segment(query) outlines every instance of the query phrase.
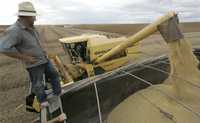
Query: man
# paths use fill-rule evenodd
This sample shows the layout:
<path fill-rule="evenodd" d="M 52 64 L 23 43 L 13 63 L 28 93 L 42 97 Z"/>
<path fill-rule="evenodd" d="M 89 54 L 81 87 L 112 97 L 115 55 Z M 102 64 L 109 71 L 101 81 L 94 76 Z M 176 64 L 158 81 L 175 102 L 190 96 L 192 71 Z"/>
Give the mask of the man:
<path fill-rule="evenodd" d="M 55 95 L 60 95 L 61 91 L 61 86 L 59 80 L 59 76 L 52 64 L 47 57 L 46 53 L 45 52 L 42 48 L 40 42 L 39 35 L 34 26 L 34 23 L 36 19 L 36 15 L 37 15 L 33 5 L 29 2 L 23 2 L 19 4 L 18 17 L 18 19 L 16 23 L 12 25 L 8 28 L 3 36 L 0 40 L 0 52 L 10 57 L 18 59 L 23 61 L 25 64 L 30 77 L 31 83 L 31 90 L 36 96 L 41 105 L 41 108 L 44 107 L 48 106 L 48 103 L 46 99 L 45 88 L 45 86 L 42 80 L 43 80 L 43 75 L 45 74 L 52 86 L 53 92 Z"/>

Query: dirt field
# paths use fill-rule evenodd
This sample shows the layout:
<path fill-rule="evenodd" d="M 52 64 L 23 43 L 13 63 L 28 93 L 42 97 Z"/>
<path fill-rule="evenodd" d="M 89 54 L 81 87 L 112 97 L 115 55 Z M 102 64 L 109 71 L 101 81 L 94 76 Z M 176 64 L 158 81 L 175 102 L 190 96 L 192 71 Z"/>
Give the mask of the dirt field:
<path fill-rule="evenodd" d="M 12 59 L 2 55 L 0 55 L 0 112 L 0 123 L 28 123 L 34 119 L 38 114 L 29 113 L 25 111 L 25 96 L 27 92 L 28 77 L 23 65 L 17 60 Z M 127 30 L 125 27 L 123 32 L 120 24 L 114 27 L 105 25 L 105 29 L 110 29 L 109 31 L 104 29 L 103 31 L 114 32 L 112 33 L 101 32 L 90 30 L 84 30 L 70 27 L 56 26 L 39 26 L 38 29 L 41 35 L 42 43 L 46 51 L 50 53 L 56 54 L 64 58 L 67 64 L 68 61 L 68 57 L 64 54 L 64 52 L 58 40 L 60 38 L 66 36 L 70 36 L 79 35 L 85 33 L 97 33 L 104 34 L 110 36 L 116 37 L 122 35 L 128 35 L 133 32 L 137 32 L 136 31 L 143 26 L 142 25 L 129 32 Z M 166 53 L 167 49 L 166 45 L 160 35 L 153 35 L 141 42 L 141 51 L 142 53 L 141 58 L 146 58 Z M 186 39 L 190 40 L 194 47 L 200 47 L 200 31 L 198 31 L 196 27 L 200 25 L 195 26 L 191 24 L 192 26 L 183 30 L 187 30 L 185 34 Z M 117 34 L 120 29 L 120 34 Z M 93 27 L 96 29 L 96 25 Z"/>
<path fill-rule="evenodd" d="M 137 32 L 147 25 L 148 24 L 82 24 L 80 25 L 76 25 L 72 26 L 72 27 L 80 29 L 82 29 L 95 30 L 107 32 L 117 33 L 125 35 L 129 35 L 133 34 Z M 180 26 L 182 31 L 185 32 L 199 32 L 200 30 L 200 22 L 197 22 L 193 23 L 181 23 Z"/>

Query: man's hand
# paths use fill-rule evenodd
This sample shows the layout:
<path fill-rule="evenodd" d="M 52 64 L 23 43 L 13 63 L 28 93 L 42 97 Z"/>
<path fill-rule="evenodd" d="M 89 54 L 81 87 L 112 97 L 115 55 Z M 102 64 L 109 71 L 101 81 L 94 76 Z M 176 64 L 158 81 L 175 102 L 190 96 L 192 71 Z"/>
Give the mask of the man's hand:
<path fill-rule="evenodd" d="M 36 58 L 32 56 L 26 56 L 25 61 L 30 63 L 33 64 L 37 62 Z"/>

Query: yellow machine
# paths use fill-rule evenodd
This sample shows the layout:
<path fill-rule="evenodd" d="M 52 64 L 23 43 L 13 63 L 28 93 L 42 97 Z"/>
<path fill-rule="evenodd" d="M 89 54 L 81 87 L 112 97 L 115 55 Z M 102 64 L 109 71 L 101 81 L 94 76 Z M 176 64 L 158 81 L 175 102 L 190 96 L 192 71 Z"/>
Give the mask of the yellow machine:
<path fill-rule="evenodd" d="M 126 64 L 131 60 L 133 60 L 137 58 L 139 54 L 139 41 L 149 36 L 158 30 L 158 26 L 164 22 L 170 19 L 177 14 L 173 13 L 175 12 L 170 12 L 163 16 L 158 19 L 158 20 L 151 24 L 150 24 L 143 29 L 137 33 L 127 38 L 126 37 L 114 38 L 108 38 L 104 36 L 100 35 L 83 35 L 75 37 L 68 37 L 60 39 L 59 39 L 62 44 L 65 51 L 65 52 L 69 54 L 71 58 L 72 64 L 71 66 L 67 65 L 68 66 L 65 66 L 68 76 L 69 74 L 73 80 L 74 81 L 82 79 L 96 75 L 106 72 L 111 71 L 115 69 L 125 65 Z"/>
<path fill-rule="evenodd" d="M 74 68 L 76 65 L 76 67 L 79 72 L 77 72 L 79 79 L 83 79 L 84 78 L 89 77 L 113 70 L 120 67 L 125 65 L 126 64 L 131 60 L 136 59 L 134 58 L 138 57 L 139 47 L 138 43 L 131 47 L 127 48 L 124 50 L 104 61 L 100 63 L 95 63 L 95 61 L 109 51 L 114 47 L 118 46 L 118 45 L 127 41 L 127 37 L 111 38 L 107 38 L 106 36 L 100 35 L 82 35 L 80 36 L 70 37 L 59 39 L 62 44 L 65 51 L 65 52 L 69 54 L 71 59 L 71 63 L 72 63 Z M 68 72 L 72 74 L 72 69 L 71 72 L 69 67 L 66 68 L 68 68 Z M 72 78 L 76 80 L 78 79 L 74 77 L 73 77 Z"/>

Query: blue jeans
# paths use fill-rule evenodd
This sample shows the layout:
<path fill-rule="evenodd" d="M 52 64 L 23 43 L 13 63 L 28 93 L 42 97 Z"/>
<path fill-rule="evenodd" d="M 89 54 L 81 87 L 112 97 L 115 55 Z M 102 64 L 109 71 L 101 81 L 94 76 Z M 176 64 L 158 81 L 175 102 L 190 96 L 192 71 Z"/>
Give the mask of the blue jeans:
<path fill-rule="evenodd" d="M 31 90 L 31 92 L 35 94 L 39 102 L 41 103 L 45 101 L 46 101 L 46 97 L 45 90 L 44 80 L 44 76 L 43 76 L 44 74 L 47 81 L 48 79 L 48 83 L 49 81 L 52 87 L 54 95 L 59 95 L 61 92 L 61 88 L 59 76 L 58 72 L 56 70 L 50 61 L 49 61 L 45 64 L 39 65 L 35 67 L 29 68 L 27 70 L 29 74 L 31 83 L 32 83 Z"/>

